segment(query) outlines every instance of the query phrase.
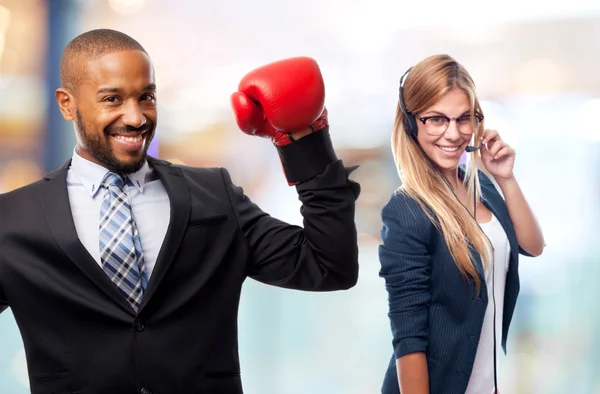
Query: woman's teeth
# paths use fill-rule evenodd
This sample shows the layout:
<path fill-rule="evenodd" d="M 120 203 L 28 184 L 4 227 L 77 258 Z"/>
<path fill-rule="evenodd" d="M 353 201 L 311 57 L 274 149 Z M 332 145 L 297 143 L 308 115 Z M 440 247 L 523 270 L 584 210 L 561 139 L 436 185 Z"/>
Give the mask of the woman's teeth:
<path fill-rule="evenodd" d="M 446 147 L 437 145 L 439 146 L 437 147 L 444 151 L 449 152 L 454 152 L 458 150 L 458 147 Z"/>

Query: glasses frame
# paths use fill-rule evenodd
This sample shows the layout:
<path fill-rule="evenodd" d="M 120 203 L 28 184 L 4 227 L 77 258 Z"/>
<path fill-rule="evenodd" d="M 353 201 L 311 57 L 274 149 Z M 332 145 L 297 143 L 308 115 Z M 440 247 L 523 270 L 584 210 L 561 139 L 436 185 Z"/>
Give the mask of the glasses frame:
<path fill-rule="evenodd" d="M 446 132 L 452 121 L 456 121 L 461 118 L 468 115 L 462 115 L 458 117 L 450 117 L 443 115 L 435 115 L 424 117 L 419 116 L 417 113 L 413 113 L 416 119 L 422 122 L 425 127 L 428 119 L 435 118 L 443 118 L 447 120 L 447 125 L 445 129 L 441 133 L 437 134 L 431 134 L 434 135 L 440 135 Z M 475 118 L 477 118 L 479 123 L 483 122 L 484 116 L 481 114 L 475 112 Z M 476 129 L 469 133 L 463 133 L 457 123 L 457 129 L 463 134 L 472 134 Z M 427 130 L 427 129 L 425 130 L 430 134 Z"/>

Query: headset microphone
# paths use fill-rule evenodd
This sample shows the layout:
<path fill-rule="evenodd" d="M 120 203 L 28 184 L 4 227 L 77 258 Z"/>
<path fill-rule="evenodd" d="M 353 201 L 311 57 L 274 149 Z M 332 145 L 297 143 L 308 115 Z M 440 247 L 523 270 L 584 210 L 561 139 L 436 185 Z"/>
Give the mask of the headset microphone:
<path fill-rule="evenodd" d="M 482 146 L 477 147 L 473 146 L 467 146 L 465 149 L 465 151 L 469 153 L 472 152 L 473 152 L 480 149 L 481 147 Z"/>

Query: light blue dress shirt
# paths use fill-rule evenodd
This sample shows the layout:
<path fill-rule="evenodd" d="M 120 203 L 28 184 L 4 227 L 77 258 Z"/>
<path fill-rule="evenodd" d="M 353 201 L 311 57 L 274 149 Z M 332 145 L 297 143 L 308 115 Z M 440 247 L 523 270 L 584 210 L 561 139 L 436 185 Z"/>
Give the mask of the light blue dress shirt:
<path fill-rule="evenodd" d="M 125 191 L 129 198 L 135 221 L 139 231 L 148 279 L 151 275 L 166 234 L 170 219 L 170 203 L 167 193 L 156 173 L 146 162 L 140 171 L 127 175 L 135 187 L 125 186 Z M 97 263 L 101 266 L 99 240 L 99 230 L 100 210 L 105 190 L 100 190 L 101 183 L 108 170 L 101 166 L 83 158 L 74 151 L 71 164 L 67 176 L 68 193 L 75 226 L 79 239 Z"/>

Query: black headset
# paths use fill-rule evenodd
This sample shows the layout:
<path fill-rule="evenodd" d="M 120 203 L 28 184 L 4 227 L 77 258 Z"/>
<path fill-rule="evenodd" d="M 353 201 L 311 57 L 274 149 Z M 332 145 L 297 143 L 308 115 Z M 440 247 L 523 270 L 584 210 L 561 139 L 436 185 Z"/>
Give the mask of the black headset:
<path fill-rule="evenodd" d="M 408 74 L 412 70 L 412 66 L 404 73 L 400 80 L 399 93 L 399 103 L 403 116 L 404 127 L 407 133 L 412 137 L 416 139 L 418 130 L 416 119 L 413 113 L 409 113 L 406 109 L 403 97 L 403 85 Z"/>
<path fill-rule="evenodd" d="M 405 130 L 409 136 L 413 138 L 416 144 L 422 152 L 426 159 L 428 159 L 420 144 L 417 140 L 418 128 L 415 115 L 411 112 L 407 112 L 403 96 L 403 86 L 408 74 L 412 69 L 411 66 L 402 76 L 400 79 L 399 88 L 399 105 L 403 115 L 403 122 Z M 494 368 L 494 382 L 495 392 L 498 392 L 496 356 L 496 312 L 495 289 L 495 280 L 494 276 L 495 270 L 495 261 L 492 264 L 492 296 L 494 309 L 493 310 L 493 336 L 494 341 L 493 346 Z M 476 197 L 475 186 L 474 188 L 473 198 L 474 200 L 474 210 L 473 217 L 479 227 L 479 224 L 476 220 Z M 477 147 L 471 146 L 466 147 L 466 152 L 472 152 L 479 149 L 481 145 Z M 434 165 L 433 167 L 443 180 L 446 182 L 445 178 L 441 174 Z M 455 194 L 457 200 L 462 206 L 463 205 Z M 448 183 L 447 184 L 451 191 L 454 192 Z M 492 246 L 492 254 L 493 252 L 493 244 Z M 431 160 L 428 160 L 432 165 Z"/>

